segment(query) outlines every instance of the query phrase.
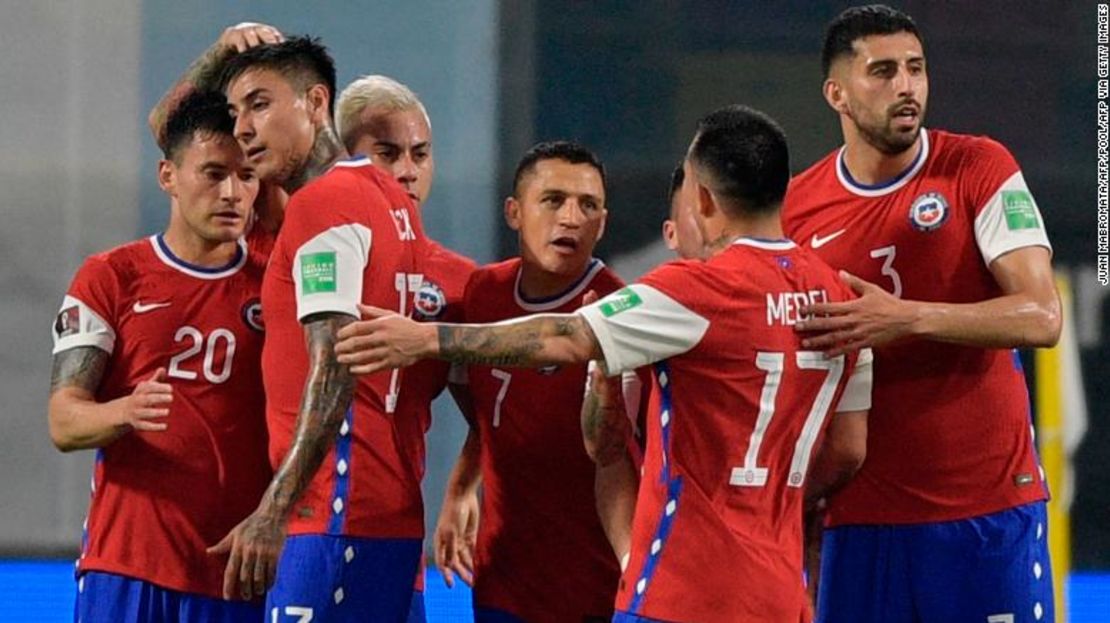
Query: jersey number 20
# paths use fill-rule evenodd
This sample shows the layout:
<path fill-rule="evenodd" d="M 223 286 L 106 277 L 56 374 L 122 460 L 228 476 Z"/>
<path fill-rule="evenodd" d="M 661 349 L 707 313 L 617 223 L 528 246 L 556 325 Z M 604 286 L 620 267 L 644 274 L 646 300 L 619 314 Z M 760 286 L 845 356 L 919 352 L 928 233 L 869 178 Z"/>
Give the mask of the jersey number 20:
<path fill-rule="evenodd" d="M 830 408 L 839 382 L 843 374 L 845 362 L 843 355 L 832 358 L 825 357 L 822 353 L 813 351 L 797 351 L 796 356 L 797 368 L 804 370 L 826 370 L 826 377 L 805 420 L 800 436 L 795 444 L 789 470 L 788 487 L 801 487 L 804 482 L 811 452 Z M 775 413 L 776 399 L 783 375 L 785 359 L 785 353 L 758 352 L 755 366 L 767 373 L 761 393 L 759 413 L 750 438 L 743 465 L 732 469 L 729 482 L 732 486 L 751 487 L 765 487 L 768 477 L 768 468 L 758 466 L 758 454 L 765 435 Z"/>
<path fill-rule="evenodd" d="M 197 379 L 199 373 L 194 369 L 188 369 L 187 362 L 203 350 L 204 354 L 202 363 L 200 367 L 205 379 L 211 383 L 218 384 L 226 382 L 231 374 L 236 345 L 234 333 L 224 328 L 216 328 L 207 337 L 195 327 L 186 325 L 179 328 L 174 337 L 175 342 L 191 342 L 186 349 L 171 358 L 168 373 L 169 377 L 191 380 Z M 218 372 L 215 368 L 217 352 L 221 347 L 224 351 L 223 363 Z"/>

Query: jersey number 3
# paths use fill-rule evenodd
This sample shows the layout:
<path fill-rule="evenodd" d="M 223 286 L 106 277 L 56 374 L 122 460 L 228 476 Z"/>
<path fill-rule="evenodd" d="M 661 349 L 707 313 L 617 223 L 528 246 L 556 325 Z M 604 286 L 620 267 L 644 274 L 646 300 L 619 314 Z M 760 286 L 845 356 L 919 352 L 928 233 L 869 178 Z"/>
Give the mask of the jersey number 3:
<path fill-rule="evenodd" d="M 832 403 L 839 382 L 843 375 L 845 360 L 843 355 L 827 359 L 822 353 L 813 351 L 797 351 L 796 356 L 797 367 L 802 370 L 826 370 L 826 375 L 803 425 L 801 433 L 795 444 L 789 470 L 788 487 L 801 487 L 804 481 L 812 450 Z M 729 485 L 745 487 L 761 487 L 766 485 L 768 477 L 768 468 L 758 466 L 758 453 L 775 412 L 776 398 L 782 381 L 785 359 L 785 353 L 758 352 L 755 366 L 767 373 L 760 396 L 760 410 L 750 438 L 743 466 L 732 468 Z"/>

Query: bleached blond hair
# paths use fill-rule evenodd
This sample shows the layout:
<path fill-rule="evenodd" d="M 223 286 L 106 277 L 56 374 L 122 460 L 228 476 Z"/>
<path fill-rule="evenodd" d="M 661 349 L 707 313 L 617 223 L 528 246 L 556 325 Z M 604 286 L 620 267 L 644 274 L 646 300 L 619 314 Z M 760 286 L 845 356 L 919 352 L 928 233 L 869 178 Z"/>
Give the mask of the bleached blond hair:
<path fill-rule="evenodd" d="M 360 77 L 344 88 L 339 97 L 336 109 L 336 123 L 339 137 L 349 151 L 353 151 L 362 124 L 360 118 L 363 111 L 369 108 L 386 112 L 396 112 L 417 109 L 423 114 L 430 130 L 432 125 L 423 104 L 412 90 L 402 83 L 383 75 L 368 75 Z"/>

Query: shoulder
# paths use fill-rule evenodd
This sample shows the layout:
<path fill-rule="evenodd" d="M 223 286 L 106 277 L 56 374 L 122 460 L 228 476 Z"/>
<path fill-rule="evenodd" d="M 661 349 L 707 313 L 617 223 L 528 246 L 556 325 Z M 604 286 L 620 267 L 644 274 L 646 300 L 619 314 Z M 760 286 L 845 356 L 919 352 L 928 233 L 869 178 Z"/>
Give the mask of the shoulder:
<path fill-rule="evenodd" d="M 650 271 L 641 277 L 638 282 L 664 291 L 669 294 L 681 292 L 683 283 L 688 283 L 692 280 L 699 280 L 709 269 L 710 263 L 718 258 L 720 254 L 709 260 L 673 260 L 660 265 Z"/>
<path fill-rule="evenodd" d="M 510 283 L 514 282 L 522 260 L 518 257 L 495 263 L 489 264 L 476 268 L 472 274 L 470 281 L 473 283 L 485 283 L 490 284 L 502 282 Z"/>
<path fill-rule="evenodd" d="M 828 199 L 830 195 L 835 194 L 839 188 L 839 182 L 835 171 L 839 147 L 808 168 L 791 178 L 782 204 L 782 219 L 789 233 L 793 233 L 790 226 L 791 221 L 806 218 L 809 213 L 820 208 Z"/>
<path fill-rule="evenodd" d="M 1011 153 L 1003 144 L 989 136 L 952 133 L 939 130 L 929 130 L 929 135 L 933 150 L 939 160 L 954 160 L 964 166 L 1011 166 L 1015 163 Z"/>
<path fill-rule="evenodd" d="M 88 278 L 122 280 L 128 279 L 150 269 L 158 260 L 153 251 L 152 238 L 143 238 L 88 256 L 79 270 L 79 275 L 84 275 Z"/>
<path fill-rule="evenodd" d="M 799 190 L 804 190 L 810 185 L 826 176 L 830 173 L 835 173 L 834 169 L 836 161 L 840 148 L 837 148 L 826 155 L 819 160 L 791 178 L 788 187 L 788 195 Z"/>
<path fill-rule="evenodd" d="M 427 239 L 427 258 L 429 262 L 469 275 L 478 269 L 478 264 L 470 258 L 445 247 L 439 243 L 431 239 Z"/>

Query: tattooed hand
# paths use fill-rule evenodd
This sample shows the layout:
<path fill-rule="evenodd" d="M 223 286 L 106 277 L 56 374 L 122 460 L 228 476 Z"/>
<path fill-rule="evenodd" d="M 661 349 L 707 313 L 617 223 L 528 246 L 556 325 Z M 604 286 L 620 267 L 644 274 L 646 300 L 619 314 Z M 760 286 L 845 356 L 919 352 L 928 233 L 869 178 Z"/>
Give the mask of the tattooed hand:
<path fill-rule="evenodd" d="M 360 305 L 364 320 L 353 322 L 339 331 L 336 348 L 339 363 L 350 365 L 351 374 L 369 374 L 380 370 L 404 367 L 433 354 L 437 329 L 433 323 L 420 323 L 393 312 L 369 306 Z"/>

